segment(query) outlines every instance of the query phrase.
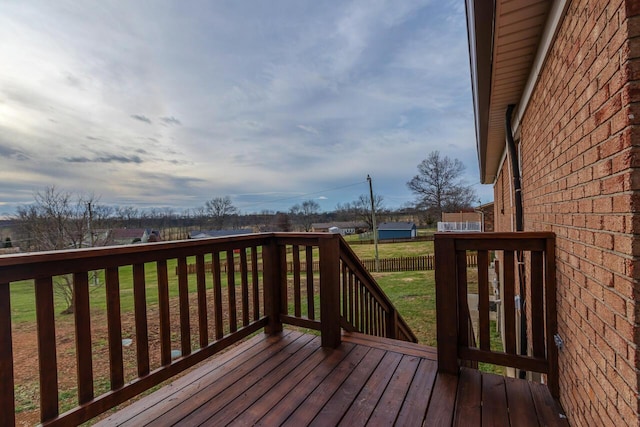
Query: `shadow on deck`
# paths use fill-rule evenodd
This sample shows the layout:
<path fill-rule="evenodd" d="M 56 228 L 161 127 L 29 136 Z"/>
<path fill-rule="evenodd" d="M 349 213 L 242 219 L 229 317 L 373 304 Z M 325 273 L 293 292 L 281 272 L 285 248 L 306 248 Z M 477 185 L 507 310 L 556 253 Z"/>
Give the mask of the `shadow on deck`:
<path fill-rule="evenodd" d="M 415 344 L 354 333 L 344 333 L 340 347 L 333 349 L 320 347 L 320 337 L 291 330 L 273 336 L 258 334 L 225 353 L 214 357 L 183 377 L 101 421 L 99 426 L 184 425 L 262 425 L 266 426 L 285 425 L 295 426 L 310 425 L 396 425 L 400 426 L 441 425 L 503 425 L 507 426 L 548 425 L 568 425 L 560 408 L 545 385 L 483 373 L 473 369 L 461 368 L 459 376 L 437 373 L 436 349 Z"/>

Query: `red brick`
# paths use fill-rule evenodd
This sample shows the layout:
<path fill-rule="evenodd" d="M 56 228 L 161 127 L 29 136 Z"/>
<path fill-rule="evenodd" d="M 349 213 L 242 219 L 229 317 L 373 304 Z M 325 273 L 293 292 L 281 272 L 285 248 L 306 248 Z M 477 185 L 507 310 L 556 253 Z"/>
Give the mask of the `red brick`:
<path fill-rule="evenodd" d="M 634 38 L 629 40 L 627 44 L 628 49 L 627 58 L 630 59 L 639 58 L 640 56 L 640 38 Z"/>
<path fill-rule="evenodd" d="M 603 195 L 608 194 L 612 194 L 620 192 L 625 189 L 625 176 L 623 175 L 611 176 L 613 177 L 604 178 L 601 182 L 601 194 Z"/>
<path fill-rule="evenodd" d="M 614 232 L 621 232 L 619 233 L 625 232 L 625 224 L 624 217 L 617 215 L 607 215 L 602 218 L 602 226 L 603 230 Z"/>
<path fill-rule="evenodd" d="M 560 354 L 562 401 L 574 425 L 618 425 L 638 419 L 638 382 L 636 367 L 640 366 L 636 342 L 640 342 L 640 303 L 640 286 L 637 282 L 640 273 L 640 41 L 628 39 L 628 33 L 640 35 L 640 17 L 626 21 L 630 2 L 640 4 L 634 0 L 592 1 L 577 0 L 570 2 L 531 97 L 521 124 L 523 191 L 526 230 L 553 230 L 556 234 L 556 254 L 558 289 L 558 315 L 559 329 L 567 345 Z M 496 212 L 509 202 L 509 183 L 501 173 L 496 192 Z M 512 209 L 508 205 L 500 219 L 502 229 L 510 230 Z"/>
<path fill-rule="evenodd" d="M 631 17 L 626 21 L 627 27 L 627 32 L 629 37 L 633 37 L 640 36 L 640 16 L 634 16 L 636 17 Z"/>

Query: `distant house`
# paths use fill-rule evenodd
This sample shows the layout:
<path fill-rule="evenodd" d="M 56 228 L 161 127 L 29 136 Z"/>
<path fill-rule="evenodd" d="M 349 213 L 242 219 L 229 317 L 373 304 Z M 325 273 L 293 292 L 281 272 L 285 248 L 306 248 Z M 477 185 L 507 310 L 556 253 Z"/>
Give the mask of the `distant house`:
<path fill-rule="evenodd" d="M 227 229 L 225 230 L 195 230 L 189 232 L 189 239 L 200 239 L 204 238 L 225 237 L 229 236 L 249 234 L 254 232 L 250 229 Z"/>
<path fill-rule="evenodd" d="M 482 213 L 475 211 L 470 211 L 468 212 L 442 212 L 442 221 L 437 222 L 437 228 L 438 232 L 482 232 Z"/>
<path fill-rule="evenodd" d="M 111 230 L 110 239 L 115 245 L 119 245 L 137 243 L 137 242 L 146 243 L 150 241 L 157 241 L 161 240 L 160 237 L 159 232 L 155 230 L 139 228 L 124 228 L 120 229 L 115 229 Z"/>
<path fill-rule="evenodd" d="M 377 227 L 378 231 L 378 237 L 380 240 L 391 239 L 406 239 L 415 238 L 417 235 L 417 228 L 415 223 L 411 222 L 383 222 Z"/>
<path fill-rule="evenodd" d="M 344 222 L 336 221 L 338 222 L 322 223 L 312 223 L 312 231 L 317 232 L 330 232 L 339 233 L 343 235 L 359 234 L 365 232 L 369 230 L 369 226 L 364 222 L 350 221 Z"/>

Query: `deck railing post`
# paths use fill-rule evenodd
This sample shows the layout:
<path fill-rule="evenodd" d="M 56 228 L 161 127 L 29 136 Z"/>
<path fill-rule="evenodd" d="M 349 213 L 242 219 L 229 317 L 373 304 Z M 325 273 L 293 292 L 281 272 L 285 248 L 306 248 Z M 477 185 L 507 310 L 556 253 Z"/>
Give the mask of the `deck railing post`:
<path fill-rule="evenodd" d="M 12 341 L 11 320 L 10 293 L 9 283 L 0 283 L 0 340 L 3 344 L 0 348 L 0 425 L 7 426 L 15 426 L 15 407 L 13 353 Z"/>
<path fill-rule="evenodd" d="M 436 235 L 434 240 L 435 256 L 436 305 L 437 331 L 438 371 L 458 375 L 459 367 L 457 346 L 458 342 L 458 314 L 455 245 L 451 236 Z"/>
<path fill-rule="evenodd" d="M 271 238 L 268 244 L 265 244 L 262 251 L 263 261 L 264 302 L 265 312 L 268 318 L 268 322 L 265 328 L 265 333 L 270 334 L 275 334 L 282 331 L 282 323 L 280 318 L 281 308 L 281 275 L 280 266 L 281 264 L 279 247 L 276 238 Z"/>
<path fill-rule="evenodd" d="M 321 346 L 328 347 L 334 348 L 340 345 L 341 341 L 340 318 L 340 248 L 339 235 L 334 235 L 328 238 L 322 238 L 319 242 L 320 268 L 320 303 L 321 325 Z"/>
<path fill-rule="evenodd" d="M 386 335 L 387 338 L 398 339 L 398 315 L 397 311 L 393 305 L 387 314 Z"/>
<path fill-rule="evenodd" d="M 547 332 L 546 341 L 548 364 L 549 362 L 548 385 L 549 389 L 553 397 L 559 400 L 559 380 L 558 357 L 558 350 L 555 344 L 554 335 L 558 333 L 557 316 L 557 301 L 555 249 L 555 238 L 547 238 L 545 241 L 545 278 L 546 285 L 545 294 L 546 300 L 545 309 Z"/>

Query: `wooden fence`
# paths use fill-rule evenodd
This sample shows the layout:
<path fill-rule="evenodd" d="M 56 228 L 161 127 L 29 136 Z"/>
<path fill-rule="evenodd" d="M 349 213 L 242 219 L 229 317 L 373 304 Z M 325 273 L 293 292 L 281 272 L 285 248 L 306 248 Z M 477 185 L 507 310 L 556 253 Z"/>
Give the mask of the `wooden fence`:
<path fill-rule="evenodd" d="M 384 258 L 379 260 L 379 272 L 426 271 L 435 269 L 435 258 L 433 254 L 428 255 L 409 257 Z M 365 268 L 369 271 L 376 271 L 375 263 L 375 259 L 361 259 L 360 261 Z M 477 267 L 477 254 L 471 253 L 467 255 L 467 267 Z M 196 268 L 195 264 L 188 264 L 188 274 L 196 274 Z M 287 262 L 287 273 L 294 273 L 294 262 Z M 212 272 L 212 267 L 211 261 L 205 264 L 205 272 Z M 313 262 L 313 272 L 319 272 L 319 262 Z M 221 273 L 227 273 L 227 264 L 220 264 Z M 303 271 L 307 270 L 306 262 L 300 261 L 300 267 Z M 257 271 L 262 272 L 262 263 L 258 263 Z M 248 267 L 252 269 L 250 261 Z M 176 275 L 178 273 L 176 268 Z"/>

